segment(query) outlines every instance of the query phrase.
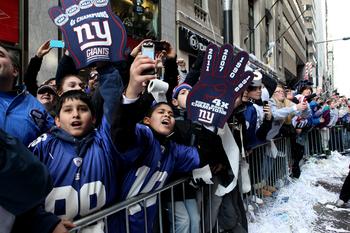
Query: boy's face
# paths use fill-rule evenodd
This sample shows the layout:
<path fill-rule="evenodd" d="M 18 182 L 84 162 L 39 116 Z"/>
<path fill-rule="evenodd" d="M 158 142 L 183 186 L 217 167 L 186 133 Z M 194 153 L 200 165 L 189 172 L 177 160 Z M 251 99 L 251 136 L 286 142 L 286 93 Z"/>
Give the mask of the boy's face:
<path fill-rule="evenodd" d="M 84 84 L 78 77 L 74 76 L 69 76 L 64 79 L 62 86 L 62 93 L 66 92 L 70 90 L 84 90 Z"/>
<path fill-rule="evenodd" d="M 181 91 L 180 89 L 177 99 L 173 99 L 173 105 L 177 107 L 182 109 L 186 109 L 186 103 L 187 97 L 190 92 L 188 89 L 182 89 Z"/>
<path fill-rule="evenodd" d="M 173 131 L 175 125 L 175 121 L 171 107 L 165 104 L 162 104 L 156 108 L 153 112 L 151 116 L 152 117 L 145 117 L 144 119 L 144 123 L 149 126 L 158 133 L 162 135 L 166 136 L 170 135 Z"/>
<path fill-rule="evenodd" d="M 62 107 L 58 115 L 55 119 L 55 122 L 58 127 L 63 129 L 71 135 L 75 137 L 79 137 L 84 136 L 92 130 L 96 120 L 92 115 L 91 111 L 87 104 L 80 100 L 76 99 L 67 99 L 62 105 Z"/>

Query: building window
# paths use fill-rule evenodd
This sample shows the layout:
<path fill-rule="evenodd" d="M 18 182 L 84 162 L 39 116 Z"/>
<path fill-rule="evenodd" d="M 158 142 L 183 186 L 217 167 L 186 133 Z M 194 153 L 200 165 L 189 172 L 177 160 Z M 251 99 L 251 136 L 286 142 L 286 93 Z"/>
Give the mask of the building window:
<path fill-rule="evenodd" d="M 203 8 L 203 4 L 202 6 L 203 2 L 202 0 L 194 0 L 194 4 L 202 8 Z"/>
<path fill-rule="evenodd" d="M 269 27 L 270 21 L 266 16 L 265 25 L 265 32 L 266 40 L 265 47 L 265 51 L 269 51 L 271 49 L 270 46 L 270 38 Z"/>
<path fill-rule="evenodd" d="M 269 9 L 265 9 L 265 31 L 266 41 L 265 48 L 267 52 L 268 56 L 265 58 L 267 58 L 267 62 L 269 62 L 269 58 L 272 56 L 272 52 L 274 48 L 273 48 L 275 45 L 275 43 L 269 40 L 273 37 L 271 35 L 273 34 L 272 27 L 270 27 L 270 25 L 272 21 L 273 17 Z"/>
<path fill-rule="evenodd" d="M 249 36 L 249 52 L 255 54 L 255 45 L 254 40 L 255 42 L 254 27 L 254 2 L 253 0 L 249 0 L 248 5 L 248 18 Z"/>
<path fill-rule="evenodd" d="M 134 47 L 146 38 L 157 39 L 161 39 L 159 34 L 160 30 L 159 18 L 160 16 L 159 11 L 160 7 L 159 4 L 159 0 L 111 0 L 112 9 L 115 13 L 122 21 L 126 29 L 128 37 L 127 46 L 130 49 Z"/>
<path fill-rule="evenodd" d="M 206 22 L 207 20 L 207 13 L 208 9 L 206 0 L 194 0 L 194 7 L 196 20 L 197 19 L 201 21 Z"/>

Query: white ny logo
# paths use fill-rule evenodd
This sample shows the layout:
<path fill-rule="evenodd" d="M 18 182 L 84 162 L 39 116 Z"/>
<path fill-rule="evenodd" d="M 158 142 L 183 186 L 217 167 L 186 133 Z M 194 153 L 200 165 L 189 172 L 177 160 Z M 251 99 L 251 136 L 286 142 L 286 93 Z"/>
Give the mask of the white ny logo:
<path fill-rule="evenodd" d="M 214 114 L 215 113 L 210 112 L 205 110 L 199 109 L 199 115 L 198 119 L 199 121 L 211 124 L 213 122 Z"/>
<path fill-rule="evenodd" d="M 102 22 L 102 25 L 104 33 L 103 35 L 99 22 L 91 22 L 91 25 L 87 23 L 80 26 L 75 27 L 73 30 L 77 33 L 78 41 L 80 45 L 80 49 L 83 51 L 87 48 L 99 46 L 110 46 L 112 43 L 112 39 L 111 37 L 109 25 L 107 20 Z M 88 42 L 84 41 L 84 37 L 88 40 L 93 40 L 95 41 Z M 91 26 L 93 27 L 95 31 L 95 36 L 91 30 Z M 100 40 L 96 40 L 95 37 L 97 37 L 97 39 L 102 39 Z M 83 33 L 84 31 L 84 35 L 83 37 Z"/>

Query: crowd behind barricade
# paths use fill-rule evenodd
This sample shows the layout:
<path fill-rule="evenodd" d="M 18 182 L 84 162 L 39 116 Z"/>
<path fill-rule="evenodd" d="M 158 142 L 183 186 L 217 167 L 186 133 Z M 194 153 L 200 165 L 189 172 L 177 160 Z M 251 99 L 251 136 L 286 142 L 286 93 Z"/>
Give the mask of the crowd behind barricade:
<path fill-rule="evenodd" d="M 215 228 L 222 232 L 249 232 L 246 211 L 250 203 L 262 203 L 261 197 L 271 196 L 276 190 L 276 180 L 279 176 L 274 168 L 280 167 L 295 180 L 301 176 L 300 162 L 304 155 L 309 131 L 318 128 L 322 143 L 322 153 L 325 158 L 330 155 L 330 129 L 341 124 L 350 132 L 350 101 L 337 93 L 325 95 L 321 89 L 314 91 L 309 82 L 301 81 L 294 87 L 285 86 L 261 70 L 255 69 L 253 81 L 235 101 L 234 110 L 228 121 L 232 137 L 223 136 L 222 129 L 187 119 L 187 97 L 201 77 L 202 64 L 204 53 L 199 53 L 196 61 L 191 67 L 187 67 L 185 61 L 177 56 L 174 49 L 168 42 L 162 41 L 163 48 L 154 59 L 141 54 L 142 45 L 152 40 L 144 40 L 129 53 L 126 60 L 116 63 L 102 62 L 84 70 L 77 70 L 72 59 L 67 51 L 61 59 L 55 76 L 38 85 L 37 76 L 44 57 L 51 49 L 48 42 L 43 43 L 31 60 L 23 77 L 24 84 L 18 85 L 20 67 L 15 54 L 0 45 L 0 147 L 0 179 L 2 186 L 0 193 L 0 217 L 4 223 L 0 228 L 0 232 L 66 232 L 75 226 L 73 221 L 139 195 L 159 190 L 167 184 L 183 177 L 191 177 L 183 185 L 175 187 L 161 196 L 156 196 L 108 217 L 107 221 L 99 221 L 86 227 L 83 232 L 128 232 L 157 232 L 157 217 L 160 213 L 167 220 L 164 224 L 165 232 L 209 232 Z M 151 93 L 147 87 L 156 78 L 167 84 L 168 88 L 162 93 Z M 290 144 L 292 163 L 287 166 L 281 160 L 286 154 L 287 137 Z M 239 161 L 232 162 L 229 155 L 232 149 L 239 151 Z M 345 187 L 339 205 L 350 200 Z M 240 167 L 242 179 L 234 175 L 234 166 Z M 262 144 L 266 145 L 267 151 L 255 149 Z M 25 161 L 14 156 L 25 156 L 32 161 Z M 28 146 L 28 150 L 22 146 L 8 146 L 15 143 Z M 34 163 L 38 167 L 35 171 L 29 163 Z"/>

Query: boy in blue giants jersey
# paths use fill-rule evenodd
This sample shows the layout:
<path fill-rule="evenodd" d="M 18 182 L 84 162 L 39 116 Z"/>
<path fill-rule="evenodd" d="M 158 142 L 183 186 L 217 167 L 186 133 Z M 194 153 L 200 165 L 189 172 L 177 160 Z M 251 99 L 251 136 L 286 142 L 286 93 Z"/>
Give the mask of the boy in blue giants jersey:
<path fill-rule="evenodd" d="M 137 104 L 138 97 L 143 91 L 148 81 L 154 78 L 154 75 L 143 74 L 143 70 L 154 69 L 155 65 L 155 61 L 143 55 L 138 55 L 131 66 L 130 71 L 130 79 L 126 90 L 123 95 L 120 108 L 116 111 L 111 129 L 112 138 L 121 156 L 121 160 L 125 169 L 121 187 L 121 196 L 122 200 L 128 199 L 138 195 L 138 194 L 151 192 L 162 188 L 170 176 L 175 172 L 189 172 L 198 167 L 199 163 L 199 157 L 196 148 L 177 144 L 169 138 L 173 132 L 175 124 L 172 108 L 166 103 L 158 103 L 151 108 L 143 119 L 143 124 L 138 124 L 137 111 L 138 111 Z M 157 212 L 157 196 L 146 201 L 128 208 L 128 219 L 130 227 L 130 232 L 137 233 L 146 232 L 152 232 L 153 223 Z M 122 213 L 119 224 L 120 228 L 119 232 L 126 232 L 125 220 L 125 213 Z M 145 215 L 147 215 L 147 222 L 145 222 Z"/>
<path fill-rule="evenodd" d="M 117 166 L 116 153 L 112 142 L 110 138 L 110 121 L 111 117 L 109 113 L 115 106 L 117 98 L 121 94 L 122 88 L 122 82 L 119 74 L 117 70 L 111 66 L 107 66 L 99 71 L 101 75 L 100 84 L 100 92 L 104 100 L 104 116 L 98 129 L 94 129 L 94 125 L 96 120 L 90 97 L 86 94 L 79 90 L 71 90 L 63 93 L 59 100 L 57 108 L 57 115 L 55 118 L 56 127 L 46 134 L 44 134 L 31 144 L 30 148 L 48 168 L 52 177 L 54 187 L 50 194 L 46 197 L 45 204 L 46 211 L 50 212 L 63 219 L 74 220 L 97 211 L 114 203 L 117 201 L 117 171 L 119 170 Z M 89 226 L 90 232 L 107 232 L 102 220 L 96 224 Z M 113 216 L 108 219 L 108 232 L 116 232 L 114 220 Z"/>

